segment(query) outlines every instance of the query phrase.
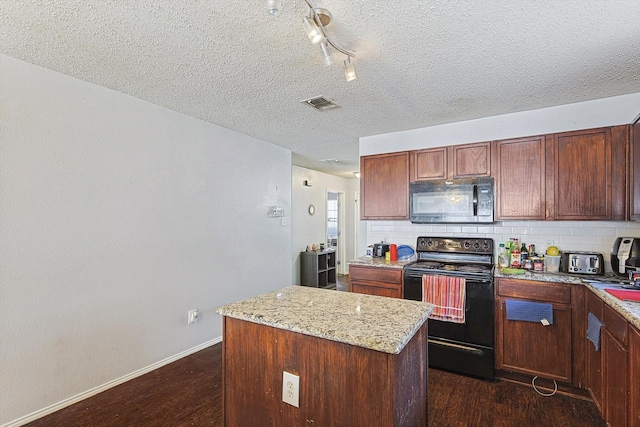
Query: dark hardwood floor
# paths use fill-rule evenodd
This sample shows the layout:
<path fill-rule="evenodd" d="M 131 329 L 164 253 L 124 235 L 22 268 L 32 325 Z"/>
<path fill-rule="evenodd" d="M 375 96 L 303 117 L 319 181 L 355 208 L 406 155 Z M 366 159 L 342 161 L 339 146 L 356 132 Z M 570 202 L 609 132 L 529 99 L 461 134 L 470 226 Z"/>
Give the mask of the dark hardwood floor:
<path fill-rule="evenodd" d="M 222 426 L 221 388 L 222 382 L 221 362 L 222 358 L 222 344 L 215 345 L 28 424 L 29 427 L 43 427 L 62 426 L 66 427 L 157 426 Z M 529 386 L 505 381 L 489 382 L 436 370 L 429 369 L 429 396 L 428 413 L 429 425 L 437 427 L 532 426 L 574 426 L 597 427 L 605 425 L 594 404 L 590 401 L 557 394 L 551 397 L 544 397 L 538 394 Z M 345 280 L 339 280 L 338 289 L 345 286 Z"/>

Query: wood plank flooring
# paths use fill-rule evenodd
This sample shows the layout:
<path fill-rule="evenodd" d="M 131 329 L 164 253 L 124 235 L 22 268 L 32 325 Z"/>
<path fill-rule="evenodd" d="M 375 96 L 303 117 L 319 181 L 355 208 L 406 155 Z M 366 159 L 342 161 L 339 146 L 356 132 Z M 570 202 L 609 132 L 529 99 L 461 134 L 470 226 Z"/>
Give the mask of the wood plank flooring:
<path fill-rule="evenodd" d="M 222 345 L 218 344 L 194 354 L 28 424 L 28 427 L 54 427 L 171 426 L 222 426 L 221 388 L 222 384 Z M 593 402 L 562 395 L 547 397 L 540 396 L 529 386 L 505 381 L 489 382 L 437 370 L 429 369 L 429 425 L 437 427 L 484 427 L 539 426 L 606 427 Z M 338 276 L 337 290 L 348 291 L 348 276 Z"/>
<path fill-rule="evenodd" d="M 159 426 L 222 426 L 221 389 L 221 343 L 208 348 L 28 424 L 29 427 L 43 427 L 62 426 L 66 427 Z M 504 381 L 488 382 L 436 370 L 429 369 L 429 425 L 439 427 L 532 426 L 555 426 L 594 427 L 605 426 L 594 404 L 590 401 L 559 395 L 544 397 L 537 394 L 531 387 Z"/>

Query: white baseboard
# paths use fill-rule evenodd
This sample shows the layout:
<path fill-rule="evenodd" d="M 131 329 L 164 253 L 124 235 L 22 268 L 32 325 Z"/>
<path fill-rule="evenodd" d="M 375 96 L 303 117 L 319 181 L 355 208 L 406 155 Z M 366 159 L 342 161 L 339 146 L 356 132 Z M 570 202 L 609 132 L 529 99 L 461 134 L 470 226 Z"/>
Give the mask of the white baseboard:
<path fill-rule="evenodd" d="M 222 342 L 222 337 L 218 337 L 170 357 L 106 383 L 44 408 L 0 426 L 1 427 L 19 427 L 40 418 L 90 397 L 147 373 L 192 354 L 216 344 Z"/>

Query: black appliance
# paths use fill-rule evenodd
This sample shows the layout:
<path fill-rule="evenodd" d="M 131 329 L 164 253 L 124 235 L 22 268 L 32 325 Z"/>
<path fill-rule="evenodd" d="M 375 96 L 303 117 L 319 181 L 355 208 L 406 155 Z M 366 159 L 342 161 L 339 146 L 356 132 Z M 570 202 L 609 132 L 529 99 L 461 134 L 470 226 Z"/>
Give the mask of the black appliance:
<path fill-rule="evenodd" d="M 409 211 L 411 223 L 494 223 L 494 182 L 492 177 L 483 177 L 483 178 L 449 180 L 438 180 L 410 182 L 410 202 Z"/>
<path fill-rule="evenodd" d="M 487 239 L 432 237 L 418 237 L 416 247 L 417 260 L 404 266 L 404 299 L 423 301 L 422 280 L 424 274 L 460 277 L 465 279 L 465 323 L 461 324 L 429 319 L 428 324 L 428 338 L 429 366 L 486 379 L 494 379 L 494 282 L 493 277 L 494 255 L 494 243 L 492 239 Z"/>
<path fill-rule="evenodd" d="M 373 252 L 372 256 L 375 257 L 385 257 L 386 251 L 387 253 L 390 249 L 390 245 L 385 243 L 376 243 L 373 248 Z"/>
<path fill-rule="evenodd" d="M 613 272 L 618 275 L 628 277 L 630 272 L 635 271 L 640 271 L 640 238 L 626 237 L 620 237 L 615 240 L 611 253 L 611 263 Z"/>

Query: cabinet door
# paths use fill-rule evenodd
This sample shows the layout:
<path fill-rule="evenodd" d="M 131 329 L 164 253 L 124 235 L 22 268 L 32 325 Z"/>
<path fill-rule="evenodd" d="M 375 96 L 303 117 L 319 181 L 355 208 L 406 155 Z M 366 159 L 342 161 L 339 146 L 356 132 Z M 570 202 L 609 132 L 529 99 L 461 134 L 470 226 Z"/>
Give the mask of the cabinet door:
<path fill-rule="evenodd" d="M 447 147 L 439 147 L 437 148 L 411 151 L 411 181 L 418 181 L 434 179 L 447 179 L 447 163 L 448 165 Z"/>
<path fill-rule="evenodd" d="M 553 304 L 553 325 L 545 326 L 540 323 L 507 320 L 505 298 L 499 298 L 499 321 L 497 341 L 498 347 L 497 368 L 509 371 L 522 373 L 530 375 L 538 375 L 545 378 L 558 380 L 567 383 L 571 383 L 572 377 L 571 323 L 572 317 L 572 307 L 568 305 Z"/>
<path fill-rule="evenodd" d="M 361 219 L 408 219 L 409 215 L 409 152 L 400 152 L 373 156 L 365 156 L 361 158 Z"/>
<path fill-rule="evenodd" d="M 449 146 L 449 172 L 448 174 L 450 178 L 459 178 L 491 176 L 491 145 L 487 142 L 479 143 Z"/>
<path fill-rule="evenodd" d="M 350 292 L 389 297 L 396 298 L 403 298 L 401 285 L 396 285 L 385 283 L 359 282 L 351 282 L 350 287 Z"/>
<path fill-rule="evenodd" d="M 630 171 L 630 220 L 640 221 L 640 122 L 636 122 L 631 131 L 630 164 L 629 172 Z"/>
<path fill-rule="evenodd" d="M 604 361 L 603 371 L 604 405 L 605 406 L 604 417 L 610 427 L 623 427 L 627 426 L 628 403 L 628 350 L 605 329 L 602 338 L 603 361 Z"/>
<path fill-rule="evenodd" d="M 516 219 L 531 220 L 542 220 L 546 219 L 545 164 L 545 136 L 499 141 L 494 143 L 493 154 L 494 175 L 497 195 L 496 212 L 497 220 L 512 220 Z"/>
<path fill-rule="evenodd" d="M 602 128 L 581 131 L 553 134 L 552 151 L 551 156 L 547 155 L 549 172 L 554 182 L 552 187 L 547 182 L 547 191 L 553 187 L 553 219 L 560 220 L 598 220 L 612 219 L 611 176 L 611 135 L 610 128 Z M 616 165 L 624 168 L 624 165 Z"/>
<path fill-rule="evenodd" d="M 630 370 L 629 383 L 630 387 L 629 418 L 629 425 L 633 427 L 640 427 L 640 332 L 636 329 L 630 326 L 629 331 L 629 349 L 630 353 L 629 364 Z"/>
<path fill-rule="evenodd" d="M 602 413 L 602 380 L 602 340 L 600 350 L 596 351 L 595 346 L 588 340 L 586 344 L 587 382 L 587 386 L 596 405 Z M 603 314 L 603 301 L 590 291 L 587 292 L 586 307 L 586 316 L 590 312 L 594 314 L 600 321 L 604 321 Z"/>

